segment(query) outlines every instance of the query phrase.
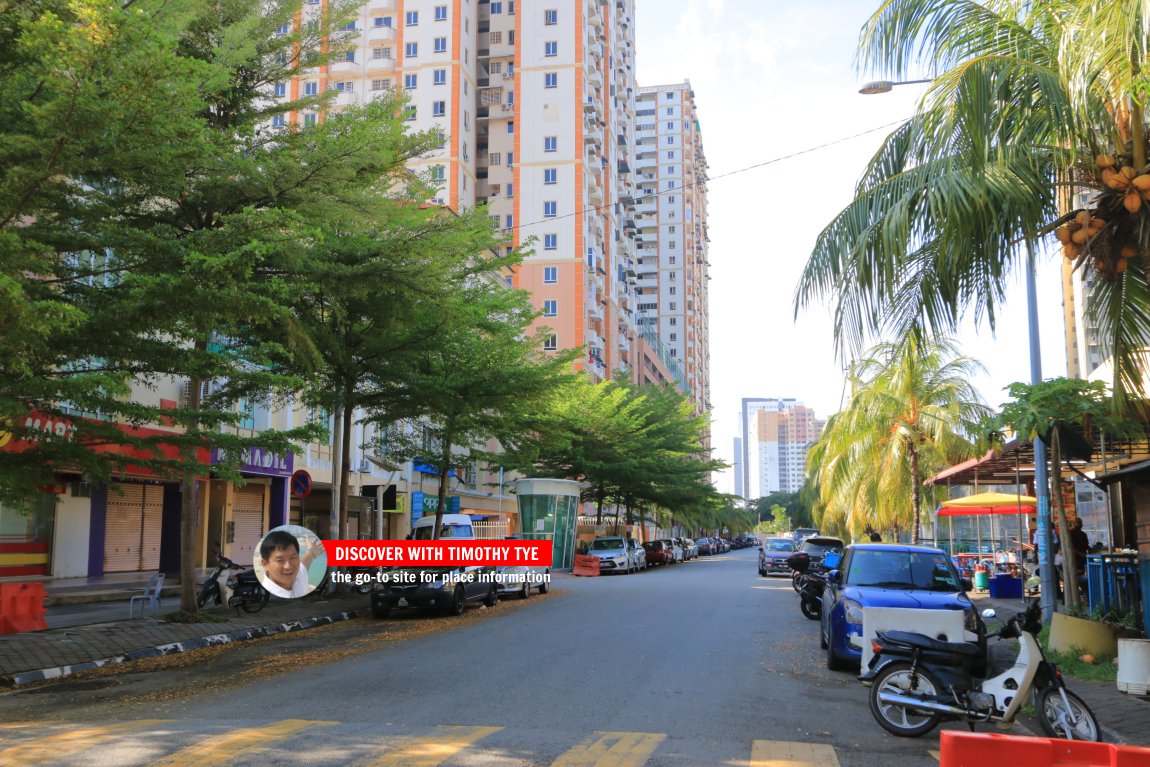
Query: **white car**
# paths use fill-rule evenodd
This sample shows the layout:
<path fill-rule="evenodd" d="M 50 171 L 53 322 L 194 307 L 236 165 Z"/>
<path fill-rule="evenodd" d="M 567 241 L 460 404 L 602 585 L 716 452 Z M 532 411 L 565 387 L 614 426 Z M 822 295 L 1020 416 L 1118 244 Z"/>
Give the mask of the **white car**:
<path fill-rule="evenodd" d="M 545 594 L 549 591 L 550 581 L 550 568 L 545 566 L 529 566 L 518 565 L 514 566 L 501 566 L 496 568 L 496 581 L 501 599 L 510 594 L 517 594 L 522 600 L 530 597 L 532 589 L 536 589 L 541 594 Z"/>
<path fill-rule="evenodd" d="M 599 569 L 601 574 L 620 572 L 629 573 L 639 569 L 633 552 L 628 547 L 627 541 L 624 537 L 614 536 L 596 538 L 590 545 L 587 551 L 587 555 L 598 557 L 600 561 Z"/>

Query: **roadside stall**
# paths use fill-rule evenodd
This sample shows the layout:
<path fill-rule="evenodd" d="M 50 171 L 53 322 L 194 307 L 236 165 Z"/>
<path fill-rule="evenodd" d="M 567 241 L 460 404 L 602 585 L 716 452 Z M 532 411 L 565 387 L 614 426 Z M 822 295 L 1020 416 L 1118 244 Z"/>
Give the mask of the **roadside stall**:
<path fill-rule="evenodd" d="M 971 579 L 976 590 L 990 591 L 993 598 L 1022 597 L 1022 582 L 1020 576 L 1020 564 L 1022 560 L 1023 533 L 1026 529 L 1025 517 L 1036 512 L 1037 498 L 1022 495 L 988 492 L 943 501 L 937 513 L 939 518 L 973 517 L 976 525 L 977 551 L 970 553 L 954 553 L 952 556 L 962 575 Z M 981 528 L 981 518 L 986 517 L 991 523 L 987 531 L 987 540 L 996 541 L 992 526 L 994 518 L 1016 516 L 1019 534 L 1016 539 L 1019 549 L 1013 547 L 983 551 Z M 950 528 L 951 549 L 953 553 L 953 523 Z"/>

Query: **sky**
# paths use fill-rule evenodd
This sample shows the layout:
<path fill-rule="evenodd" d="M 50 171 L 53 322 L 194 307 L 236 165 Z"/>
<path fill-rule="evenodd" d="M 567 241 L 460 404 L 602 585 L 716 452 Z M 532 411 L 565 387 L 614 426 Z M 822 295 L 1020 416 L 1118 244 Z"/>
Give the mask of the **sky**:
<path fill-rule="evenodd" d="M 878 78 L 856 69 L 854 58 L 860 30 L 879 0 L 636 0 L 637 76 L 640 87 L 689 81 L 695 93 L 709 174 L 711 404 L 714 456 L 731 464 L 740 402 L 743 397 L 797 398 L 823 419 L 838 411 L 843 400 L 843 361 L 836 357 L 829 304 L 815 305 L 795 316 L 793 295 L 802 269 L 821 230 L 849 203 L 864 166 L 894 125 L 856 138 L 843 139 L 909 117 L 925 85 L 904 85 L 880 96 L 857 93 L 864 82 Z M 996 407 L 1006 401 L 1005 387 L 1015 381 L 1030 381 L 1024 273 L 1016 273 L 995 331 L 969 317 L 957 338 L 963 353 L 980 361 L 988 371 L 975 382 L 987 403 Z M 1037 298 L 1044 379 L 1067 374 L 1058 253 L 1053 250 L 1038 263 Z M 719 492 L 734 492 L 730 470 L 718 476 Z"/>

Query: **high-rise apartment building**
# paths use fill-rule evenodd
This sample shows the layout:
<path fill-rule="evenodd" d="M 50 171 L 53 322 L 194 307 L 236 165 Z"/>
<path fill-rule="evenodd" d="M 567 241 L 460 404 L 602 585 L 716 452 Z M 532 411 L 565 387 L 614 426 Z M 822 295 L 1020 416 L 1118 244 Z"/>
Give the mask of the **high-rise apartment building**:
<path fill-rule="evenodd" d="M 617 369 L 630 368 L 637 382 L 673 382 L 703 410 L 709 401 L 705 162 L 690 84 L 636 90 L 635 73 L 634 0 L 607 3 L 578 0 L 509 1 L 489 0 L 367 0 L 347 32 L 354 47 L 344 58 L 276 87 L 281 99 L 335 89 L 333 110 L 401 89 L 411 102 L 405 115 L 415 129 L 439 128 L 445 137 L 440 152 L 416 163 L 441 183 L 433 201 L 461 210 L 487 202 L 492 223 L 507 236 L 502 248 L 521 246 L 532 251 L 513 277 L 515 285 L 532 293 L 543 316 L 538 323 L 549 327 L 548 349 L 586 348 L 582 366 L 596 379 L 608 378 Z M 305 3 L 299 24 L 307 25 L 323 11 L 323 0 Z M 636 121 L 636 97 L 660 114 Z M 307 123 L 324 117 L 297 113 L 283 122 Z"/>
<path fill-rule="evenodd" d="M 681 84 L 640 88 L 636 101 L 636 115 L 639 241 L 637 264 L 640 294 L 638 322 L 641 328 L 654 330 L 677 364 L 685 391 L 701 411 L 709 401 L 709 358 L 708 257 L 706 164 L 693 91 L 688 81 Z"/>
<path fill-rule="evenodd" d="M 739 454 L 736 464 L 741 467 L 742 477 L 735 482 L 740 495 L 747 500 L 761 498 L 773 492 L 798 492 L 804 483 L 806 455 L 810 445 L 818 439 L 825 422 L 816 418 L 813 410 L 794 399 L 743 398 L 740 414 L 741 437 L 734 441 Z"/>

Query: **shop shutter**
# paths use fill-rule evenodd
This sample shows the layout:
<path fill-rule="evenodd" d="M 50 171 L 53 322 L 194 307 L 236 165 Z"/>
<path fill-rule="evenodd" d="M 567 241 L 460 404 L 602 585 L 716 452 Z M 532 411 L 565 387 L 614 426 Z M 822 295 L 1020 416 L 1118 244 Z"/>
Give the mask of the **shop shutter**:
<path fill-rule="evenodd" d="M 140 571 L 142 509 L 144 505 L 145 485 L 116 483 L 109 487 L 105 528 L 104 572 Z"/>
<path fill-rule="evenodd" d="M 248 565 L 253 562 L 256 548 L 263 534 L 264 485 L 250 484 L 235 490 L 233 510 L 234 530 L 234 539 L 231 559 L 238 564 Z"/>
<path fill-rule="evenodd" d="M 159 571 L 162 525 L 163 503 L 163 486 L 157 485 L 146 485 L 144 495 L 142 511 L 142 543 L 139 569 L 146 572 Z"/>

